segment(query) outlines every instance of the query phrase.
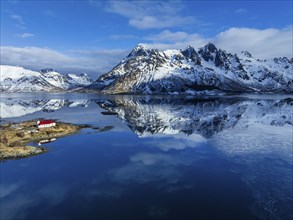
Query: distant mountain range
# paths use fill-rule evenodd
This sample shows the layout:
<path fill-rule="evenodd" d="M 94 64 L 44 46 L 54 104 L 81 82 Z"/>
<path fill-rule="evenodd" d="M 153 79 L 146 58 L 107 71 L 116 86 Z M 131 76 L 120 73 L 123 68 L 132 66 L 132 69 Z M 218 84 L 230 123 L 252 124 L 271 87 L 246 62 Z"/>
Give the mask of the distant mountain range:
<path fill-rule="evenodd" d="M 141 44 L 135 47 L 120 63 L 107 73 L 102 75 L 94 82 L 85 74 L 78 76 L 73 74 L 63 75 L 51 69 L 46 69 L 39 72 L 24 69 L 20 67 L 8 66 L 1 65 L 0 91 L 19 92 L 60 91 L 65 91 L 79 88 L 78 91 L 92 91 L 104 94 L 186 94 L 213 93 L 245 92 L 276 93 L 293 93 L 293 58 L 289 59 L 284 57 L 262 60 L 255 58 L 247 51 L 242 52 L 238 55 L 229 53 L 224 50 L 216 48 L 214 44 L 210 43 L 197 50 L 190 46 L 182 50 L 170 50 L 160 51 L 156 49 L 150 49 Z"/>
<path fill-rule="evenodd" d="M 84 73 L 79 75 L 71 74 L 63 75 L 57 72 L 52 69 L 44 69 L 39 72 L 33 71 L 16 66 L 0 65 L 0 91 L 11 92 L 51 92 L 64 91 L 78 88 L 90 85 L 94 81 Z"/>
<path fill-rule="evenodd" d="M 229 53 L 223 50 L 219 49 L 214 45 L 210 43 L 197 50 L 190 46 L 183 50 L 168 50 L 162 51 L 147 48 L 141 44 L 134 48 L 131 53 L 109 72 L 103 75 L 94 83 L 89 87 L 98 89 L 105 93 L 116 94 L 120 93 L 149 94 L 176 94 L 185 93 L 193 94 L 203 90 L 216 90 L 226 92 L 262 92 L 293 93 L 293 71 L 292 67 L 293 59 L 289 59 L 285 57 L 265 60 L 255 59 L 249 52 L 245 51 L 238 55 Z"/>

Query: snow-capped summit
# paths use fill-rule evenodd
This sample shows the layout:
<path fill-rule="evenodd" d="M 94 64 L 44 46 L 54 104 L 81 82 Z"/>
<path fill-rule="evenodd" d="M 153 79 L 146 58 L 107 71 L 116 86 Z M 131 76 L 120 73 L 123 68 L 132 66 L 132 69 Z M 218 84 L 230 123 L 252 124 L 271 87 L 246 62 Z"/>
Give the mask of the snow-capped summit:
<path fill-rule="evenodd" d="M 0 91 L 11 92 L 30 92 L 53 91 L 62 91 L 90 85 L 92 81 L 86 74 L 82 74 L 79 76 L 72 74 L 63 75 L 49 68 L 43 69 L 39 72 L 34 71 L 26 69 L 22 67 L 5 65 L 0 65 Z"/>
<path fill-rule="evenodd" d="M 85 86 L 90 84 L 94 81 L 85 73 L 82 73 L 78 75 L 74 74 L 66 74 L 65 77 L 67 78 L 68 82 L 74 85 L 74 84 L 79 85 L 85 85 Z"/>
<path fill-rule="evenodd" d="M 241 55 L 242 54 L 247 57 L 250 58 L 252 58 L 251 52 L 250 54 L 248 51 L 241 51 Z"/>
<path fill-rule="evenodd" d="M 190 46 L 188 46 L 185 50 L 181 50 L 182 55 L 194 62 L 196 65 L 200 65 L 201 63 L 201 59 L 200 59 L 198 54 L 194 48 Z"/>
<path fill-rule="evenodd" d="M 160 51 L 156 49 L 150 49 L 140 44 L 133 49 L 130 54 L 109 72 L 99 77 L 100 78 L 88 88 L 98 89 L 103 93 L 115 94 L 120 93 L 145 94 L 187 94 L 185 93 L 194 94 L 201 90 L 214 90 L 228 92 L 262 92 L 293 93 L 293 76 L 292 59 L 284 58 L 279 58 L 263 60 L 254 58 L 249 52 L 245 51 L 238 55 L 230 53 L 218 48 L 211 42 L 197 50 L 190 46 L 185 49 L 179 50 L 170 50 Z"/>
<path fill-rule="evenodd" d="M 149 48 L 145 45 L 143 44 L 139 44 L 134 48 L 133 49 L 127 57 L 128 58 L 134 57 L 137 56 L 149 56 L 151 53 L 159 51 L 157 49 Z"/>
<path fill-rule="evenodd" d="M 218 50 L 214 44 L 210 43 L 209 43 L 203 47 L 199 49 L 199 53 L 202 54 L 213 54 L 217 52 Z"/>

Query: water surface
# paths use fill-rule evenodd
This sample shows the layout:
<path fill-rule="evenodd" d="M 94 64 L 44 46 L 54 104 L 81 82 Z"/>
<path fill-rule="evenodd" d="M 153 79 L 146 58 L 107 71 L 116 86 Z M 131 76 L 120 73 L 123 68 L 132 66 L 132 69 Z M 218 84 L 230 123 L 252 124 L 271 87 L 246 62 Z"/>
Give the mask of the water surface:
<path fill-rule="evenodd" d="M 48 118 L 78 124 L 88 124 L 92 127 L 84 129 L 77 134 L 61 138 L 46 145 L 50 149 L 48 153 L 28 158 L 1 162 L 1 219 L 289 219 L 293 218 L 292 133 L 293 118 L 292 113 L 293 99 L 289 96 L 177 97 L 143 96 L 102 96 L 83 94 L 1 94 L 1 123 L 16 122 L 41 118 Z"/>

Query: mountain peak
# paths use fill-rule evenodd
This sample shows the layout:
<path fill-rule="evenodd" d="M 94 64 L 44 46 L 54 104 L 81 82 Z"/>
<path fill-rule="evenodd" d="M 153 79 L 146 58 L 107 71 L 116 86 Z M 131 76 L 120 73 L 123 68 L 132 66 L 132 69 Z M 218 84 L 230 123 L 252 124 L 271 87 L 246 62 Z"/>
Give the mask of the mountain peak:
<path fill-rule="evenodd" d="M 46 73 L 55 72 L 55 70 L 51 68 L 44 68 L 46 69 L 41 69 L 40 73 L 41 72 L 42 73 Z"/>
<path fill-rule="evenodd" d="M 196 51 L 193 47 L 189 45 L 185 50 L 181 50 L 181 52 L 186 58 L 190 59 L 198 65 L 202 64 L 201 63 L 201 61 Z"/>
<path fill-rule="evenodd" d="M 56 91 L 62 91 L 70 89 L 73 89 L 89 85 L 93 82 L 87 75 L 83 74 L 79 76 L 74 74 L 70 74 L 64 75 L 57 72 L 50 68 L 43 69 L 39 72 L 34 71 L 26 69 L 19 67 L 0 65 L 0 91 L 13 92 L 33 92 Z"/>
<path fill-rule="evenodd" d="M 86 75 L 88 74 L 83 72 L 79 74 L 81 76 L 88 77 L 90 76 Z"/>
<path fill-rule="evenodd" d="M 217 54 L 218 50 L 214 44 L 210 43 L 208 43 L 208 44 L 204 46 L 205 47 L 199 49 L 199 52 L 205 61 L 207 61 L 207 62 L 211 60 L 212 62 L 215 58 L 215 54 Z"/>
<path fill-rule="evenodd" d="M 242 54 L 247 57 L 250 58 L 252 58 L 251 52 L 250 54 L 248 51 L 241 51 L 241 55 Z"/>
<path fill-rule="evenodd" d="M 184 49 L 180 51 L 193 51 L 191 52 L 195 51 L 194 47 L 193 47 L 189 45 Z"/>
<path fill-rule="evenodd" d="M 128 56 L 128 57 L 135 56 L 145 56 L 149 53 L 146 52 L 149 50 L 145 45 L 140 43 L 141 44 L 139 44 L 135 47 L 134 48 L 130 53 Z"/>
<path fill-rule="evenodd" d="M 214 44 L 209 42 L 208 44 L 204 46 L 204 50 L 212 53 L 216 52 L 217 50 L 216 46 Z"/>
<path fill-rule="evenodd" d="M 130 55 L 116 66 L 109 72 L 101 76 L 97 82 L 102 93 L 117 94 L 121 93 L 140 94 L 195 94 L 199 93 L 203 90 L 208 90 L 230 92 L 253 92 L 257 91 L 264 92 L 292 92 L 292 67 L 285 58 L 276 59 L 276 61 L 264 62 L 261 60 L 239 59 L 238 56 L 217 48 L 214 44 L 209 43 L 197 50 L 190 46 L 181 50 L 171 49 L 160 52 L 153 48 L 148 48 L 144 45 L 140 44 L 133 49 Z"/>
<path fill-rule="evenodd" d="M 148 51 L 152 48 L 147 47 L 145 44 L 140 43 L 138 44 L 134 47 L 132 51 Z"/>
<path fill-rule="evenodd" d="M 190 45 L 189 45 L 185 48 L 188 49 L 193 49 L 195 48 Z"/>
<path fill-rule="evenodd" d="M 142 43 L 139 43 L 139 45 L 138 43 L 134 49 L 147 49 L 146 45 Z"/>

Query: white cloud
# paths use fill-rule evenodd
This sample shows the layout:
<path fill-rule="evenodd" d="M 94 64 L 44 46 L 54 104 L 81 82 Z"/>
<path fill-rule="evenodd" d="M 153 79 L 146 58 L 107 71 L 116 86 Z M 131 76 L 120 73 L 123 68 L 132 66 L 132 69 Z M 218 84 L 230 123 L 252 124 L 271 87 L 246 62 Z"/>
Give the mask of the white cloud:
<path fill-rule="evenodd" d="M 234 11 L 236 12 L 234 13 L 239 14 L 246 14 L 247 12 L 247 10 L 243 8 L 240 8 Z"/>
<path fill-rule="evenodd" d="M 42 11 L 43 15 L 49 17 L 56 17 L 56 15 L 53 11 L 49 10 L 46 10 Z"/>
<path fill-rule="evenodd" d="M 10 18 L 14 20 L 21 25 L 25 25 L 25 23 L 22 17 L 22 16 L 16 14 L 12 14 L 11 16 L 10 14 Z"/>
<path fill-rule="evenodd" d="M 166 30 L 156 35 L 150 35 L 144 39 L 152 41 L 146 44 L 147 46 L 162 49 L 172 49 L 174 48 L 179 49 L 184 48 L 188 45 L 198 48 L 204 46 L 208 42 L 213 42 L 217 47 L 232 53 L 239 53 L 246 50 L 250 52 L 254 57 L 262 59 L 283 56 L 291 58 L 292 56 L 292 34 L 293 28 L 289 27 L 284 29 L 277 29 L 271 28 L 260 30 L 262 29 L 244 28 L 231 28 L 226 30 L 211 38 L 205 38 L 196 33 L 189 34 L 185 32 L 173 32 Z"/>
<path fill-rule="evenodd" d="M 156 35 L 151 35 L 146 37 L 145 39 L 150 40 L 156 42 L 160 42 L 164 41 L 171 42 L 185 41 L 191 36 L 188 33 L 180 31 L 176 32 L 172 32 L 168 30 L 165 30 L 160 33 Z"/>
<path fill-rule="evenodd" d="M 292 40 L 292 35 L 293 27 L 282 29 L 276 29 L 272 28 L 260 30 L 261 29 L 245 28 L 231 28 L 219 34 L 215 37 L 213 41 L 218 47 L 234 53 L 238 53 L 244 50 L 248 51 L 257 58 L 269 58 L 281 56 L 286 56 L 290 58 L 292 57 L 292 47 L 293 49 Z"/>
<path fill-rule="evenodd" d="M 17 27 L 21 29 L 26 29 L 26 24 L 24 20 L 21 15 L 16 14 L 12 11 L 9 11 L 10 15 L 10 18 L 14 20 L 16 22 L 15 25 Z"/>
<path fill-rule="evenodd" d="M 147 46 L 160 49 L 182 49 L 189 45 L 198 48 L 203 46 L 208 42 L 213 42 L 217 47 L 225 50 L 231 53 L 238 53 L 244 50 L 249 51 L 254 57 L 263 59 L 284 56 L 292 58 L 292 26 L 284 29 L 275 29 L 271 28 L 262 30 L 250 28 L 231 28 L 226 30 L 211 38 L 205 38 L 196 33 L 189 33 L 180 31 L 176 32 L 172 32 L 169 30 L 165 30 L 158 34 L 154 35 L 150 35 L 144 38 Z M 37 71 L 46 67 L 50 67 L 64 73 L 75 72 L 73 73 L 85 72 L 90 74 L 94 78 L 110 70 L 116 65 L 129 53 L 131 48 L 127 50 L 78 50 L 62 52 L 46 48 L 32 47 L 23 47 L 1 46 L 0 50 L 1 60 L 1 64 L 12 65 L 17 65 Z M 119 38 L 123 36 L 111 36 Z"/>
<path fill-rule="evenodd" d="M 145 16 L 141 18 L 130 19 L 129 22 L 130 25 L 139 29 L 149 29 L 154 28 L 159 29 L 173 27 L 177 27 L 183 25 L 191 24 L 195 21 L 193 17 L 189 16 L 184 17 L 180 16 Z"/>
<path fill-rule="evenodd" d="M 1 46 L 0 50 L 1 60 L 1 64 L 12 65 L 17 65 L 37 71 L 44 68 L 49 67 L 54 69 L 63 73 L 73 73 L 85 72 L 91 75 L 95 80 L 99 75 L 108 71 L 122 59 L 126 56 L 129 51 L 127 50 L 109 50 L 75 51 L 71 51 L 64 53 L 54 50 L 46 48 L 32 47 L 23 47 Z"/>
<path fill-rule="evenodd" d="M 197 33 L 189 34 L 186 32 L 179 31 L 177 32 L 172 32 L 168 30 L 165 30 L 160 33 L 155 35 L 150 35 L 146 37 L 145 36 L 145 40 L 152 41 L 149 43 L 145 43 L 146 46 L 152 48 L 156 48 L 161 50 L 168 49 L 181 49 L 185 48 L 189 45 L 190 45 L 196 48 L 200 47 L 208 43 L 209 39 L 206 39 L 202 37 L 198 34 Z"/>
<path fill-rule="evenodd" d="M 16 34 L 15 36 L 22 38 L 27 38 L 35 36 L 34 34 L 28 33 L 24 33 L 20 34 Z"/>
<path fill-rule="evenodd" d="M 106 6 L 106 10 L 109 12 L 116 13 L 129 18 L 141 18 L 150 15 L 162 14 L 167 15 L 165 14 L 172 15 L 176 15 L 179 11 L 183 9 L 183 5 L 178 2 L 173 2 L 151 1 L 110 1 L 108 5 Z"/>
<path fill-rule="evenodd" d="M 118 14 L 125 17 L 129 19 L 129 25 L 139 29 L 150 29 L 155 28 L 155 29 L 175 27 L 183 25 L 187 25 L 195 23 L 195 19 L 191 16 L 184 16 L 180 15 L 180 11 L 184 8 L 180 2 L 173 2 L 151 1 L 110 1 L 106 7 L 106 11 Z"/>
<path fill-rule="evenodd" d="M 179 32 L 172 32 L 169 30 L 165 30 L 160 33 L 156 35 L 150 35 L 144 38 L 148 40 L 152 41 L 152 43 L 146 45 L 160 49 L 180 49 L 184 48 L 189 45 L 191 45 L 195 47 L 195 48 L 200 47 L 207 43 L 209 39 L 205 39 L 198 34 L 197 33 L 191 34 L 186 33 L 188 32 L 177 31 Z"/>

